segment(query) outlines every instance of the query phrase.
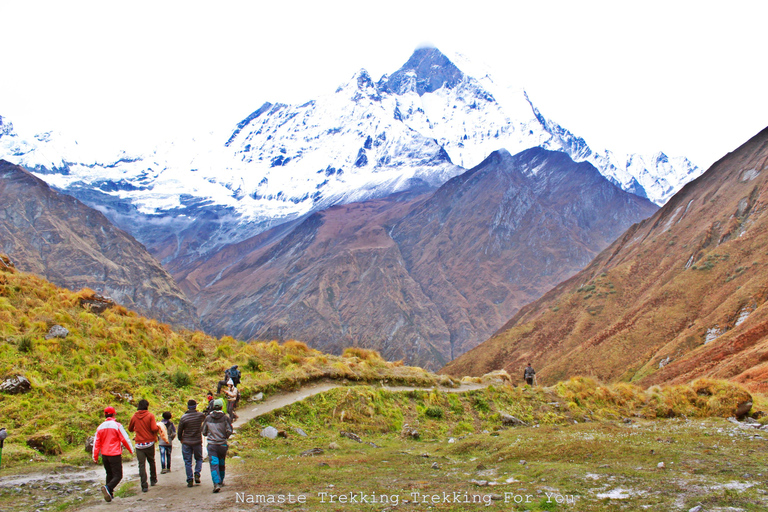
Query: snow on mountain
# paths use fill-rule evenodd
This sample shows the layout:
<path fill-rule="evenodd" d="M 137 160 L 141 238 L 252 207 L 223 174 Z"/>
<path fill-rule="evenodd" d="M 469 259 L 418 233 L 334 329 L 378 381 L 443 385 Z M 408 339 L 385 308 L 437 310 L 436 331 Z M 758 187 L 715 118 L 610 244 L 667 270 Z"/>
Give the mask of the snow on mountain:
<path fill-rule="evenodd" d="M 170 236 L 206 212 L 216 211 L 218 234 L 210 247 L 239 240 L 282 222 L 334 204 L 363 200 L 421 186 L 436 187 L 486 158 L 491 152 L 503 148 L 513 154 L 535 146 L 568 153 L 575 161 L 591 161 L 605 177 L 624 189 L 662 205 L 677 189 L 703 172 L 685 158 L 669 158 L 661 152 L 655 155 L 615 155 L 609 151 L 595 152 L 584 141 L 539 113 L 523 89 L 500 86 L 489 74 L 460 55 L 450 59 L 434 48 L 418 48 L 402 68 L 376 82 L 362 69 L 335 91 L 298 106 L 267 102 L 237 125 L 232 133 L 220 138 L 213 133 L 193 141 L 166 143 L 145 154 L 101 154 L 59 134 L 48 133 L 22 137 L 0 118 L 0 157 L 29 168 L 53 186 L 74 195 L 102 211 L 148 246 L 153 244 L 141 226 L 150 219 L 155 225 L 170 218 L 174 227 L 151 237 Z M 245 228 L 232 230 L 233 223 Z"/>

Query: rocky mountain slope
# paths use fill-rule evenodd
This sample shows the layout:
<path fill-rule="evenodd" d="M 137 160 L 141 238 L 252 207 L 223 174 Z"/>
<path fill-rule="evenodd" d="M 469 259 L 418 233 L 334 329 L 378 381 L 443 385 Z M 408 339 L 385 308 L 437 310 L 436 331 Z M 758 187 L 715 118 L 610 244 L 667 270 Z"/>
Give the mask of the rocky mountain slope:
<path fill-rule="evenodd" d="M 185 327 L 199 326 L 194 308 L 172 278 L 141 244 L 128 234 L 114 227 L 103 214 L 83 204 L 75 198 L 54 191 L 44 182 L 18 166 L 0 159 L 0 251 L 10 256 L 19 269 L 39 275 L 58 285 L 74 290 L 86 287 L 109 297 L 124 306 L 161 321 Z"/>
<path fill-rule="evenodd" d="M 223 249 L 200 265 L 174 274 L 181 286 L 195 302 L 205 329 L 218 335 L 228 334 L 245 339 L 301 339 L 325 351 L 335 352 L 352 345 L 380 350 L 384 356 L 435 369 L 485 339 L 516 310 L 585 265 L 627 227 L 655 212 L 656 206 L 611 184 L 589 163 L 575 163 L 564 153 L 534 148 L 513 156 L 505 151 L 495 152 L 477 167 L 447 182 L 434 193 L 399 194 L 382 199 L 329 208 L 289 227 L 285 226 Z"/>
<path fill-rule="evenodd" d="M 701 170 L 684 158 L 668 158 L 665 154 L 624 156 L 591 149 L 584 140 L 542 115 L 522 89 L 501 86 L 485 71 L 458 55 L 450 59 L 435 48 L 420 48 L 397 71 L 376 81 L 363 69 L 333 92 L 299 105 L 266 102 L 224 136 L 164 144 L 144 154 L 101 155 L 59 135 L 45 132 L 28 138 L 15 133 L 9 123 L 0 119 L 0 156 L 35 171 L 51 185 L 102 211 L 118 226 L 130 232 L 173 271 L 228 244 L 241 241 L 283 222 L 293 220 L 332 205 L 361 201 L 423 186 L 437 187 L 502 148 L 513 154 L 533 146 L 565 152 L 577 161 L 590 161 L 610 180 L 624 189 L 660 204 Z"/>
<path fill-rule="evenodd" d="M 583 271 L 549 291 L 542 298 L 522 309 L 490 339 L 445 367 L 442 372 L 456 375 L 479 374 L 501 367 L 520 375 L 526 362 L 531 361 L 537 369 L 540 382 L 553 382 L 571 375 L 593 375 L 605 380 L 630 380 L 645 385 L 667 382 L 684 382 L 702 375 L 744 382 L 754 389 L 765 390 L 768 373 L 768 294 L 768 252 L 768 128 L 713 165 L 704 175 L 683 188 L 656 215 L 634 226 L 607 248 Z"/>

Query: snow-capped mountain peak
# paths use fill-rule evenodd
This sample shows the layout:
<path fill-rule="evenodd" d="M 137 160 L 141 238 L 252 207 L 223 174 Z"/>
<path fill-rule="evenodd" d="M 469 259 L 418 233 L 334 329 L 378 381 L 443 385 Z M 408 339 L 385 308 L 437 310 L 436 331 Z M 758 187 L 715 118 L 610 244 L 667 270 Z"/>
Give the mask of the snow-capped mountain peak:
<path fill-rule="evenodd" d="M 19 136 L 4 119 L 0 125 L 0 156 L 41 173 L 45 180 L 111 215 L 112 219 L 151 247 L 151 237 L 176 236 L 181 228 L 191 226 L 196 219 L 213 219 L 215 233 L 200 251 L 243 239 L 276 224 L 334 204 L 363 200 L 421 186 L 435 187 L 483 161 L 492 152 L 503 148 L 514 154 L 534 146 L 568 153 L 574 160 L 592 162 L 603 175 L 622 188 L 660 204 L 701 171 L 685 159 L 662 156 L 616 155 L 607 150 L 593 151 L 586 142 L 543 115 L 521 87 L 504 87 L 493 80 L 491 73 L 461 55 L 448 57 L 435 48 L 418 48 L 400 69 L 375 81 L 364 68 L 355 73 L 335 90 L 300 105 L 267 102 L 242 120 L 221 140 L 211 135 L 194 141 L 174 141 L 141 155 L 116 154 L 111 157 L 87 155 L 85 148 L 54 133 L 44 137 Z M 163 218 L 170 232 L 141 231 L 142 223 L 151 218 L 153 231 Z"/>

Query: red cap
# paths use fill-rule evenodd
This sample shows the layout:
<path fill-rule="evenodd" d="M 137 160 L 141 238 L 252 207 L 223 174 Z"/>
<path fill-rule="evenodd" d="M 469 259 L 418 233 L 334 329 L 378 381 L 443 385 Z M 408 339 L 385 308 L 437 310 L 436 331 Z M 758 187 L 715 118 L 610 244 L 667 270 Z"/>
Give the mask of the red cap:
<path fill-rule="evenodd" d="M 106 415 L 115 415 L 116 412 L 114 408 L 115 407 L 109 406 L 104 409 L 105 416 Z"/>

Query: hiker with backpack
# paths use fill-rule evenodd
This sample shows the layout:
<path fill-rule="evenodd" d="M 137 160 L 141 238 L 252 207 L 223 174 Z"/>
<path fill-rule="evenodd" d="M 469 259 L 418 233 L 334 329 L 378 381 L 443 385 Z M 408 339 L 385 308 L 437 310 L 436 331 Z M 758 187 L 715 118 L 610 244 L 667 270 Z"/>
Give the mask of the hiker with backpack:
<path fill-rule="evenodd" d="M 217 387 L 217 395 L 220 395 L 223 387 L 227 386 L 229 380 L 232 380 L 235 386 L 239 385 L 241 378 L 241 373 L 237 365 L 234 365 L 230 368 L 225 370 L 224 379 L 219 381 Z"/>
<path fill-rule="evenodd" d="M 162 413 L 162 420 L 158 424 L 161 430 L 165 430 L 166 435 L 166 439 L 160 439 L 159 443 L 159 447 L 161 466 L 161 474 L 165 474 L 171 472 L 171 465 L 172 443 L 176 436 L 176 428 L 173 422 L 171 421 L 172 415 L 170 411 L 166 411 Z"/>
<path fill-rule="evenodd" d="M 238 418 L 237 414 L 234 412 L 236 407 L 239 396 L 239 392 L 237 388 L 236 388 L 232 379 L 227 382 L 228 388 L 223 391 L 227 401 L 227 412 L 232 423 Z"/>
<path fill-rule="evenodd" d="M 524 380 L 528 385 L 533 386 L 535 381 L 535 376 L 536 372 L 535 371 L 532 367 L 530 361 L 527 366 L 524 370 Z"/>
<path fill-rule="evenodd" d="M 213 411 L 205 420 L 202 431 L 202 435 L 208 438 L 207 450 L 210 466 L 211 475 L 213 482 L 213 492 L 218 493 L 220 489 L 224 484 L 225 470 L 225 461 L 228 449 L 227 439 L 232 435 L 233 431 L 232 425 L 229 417 L 222 412 L 223 404 L 223 400 L 219 398 L 213 401 Z"/>

